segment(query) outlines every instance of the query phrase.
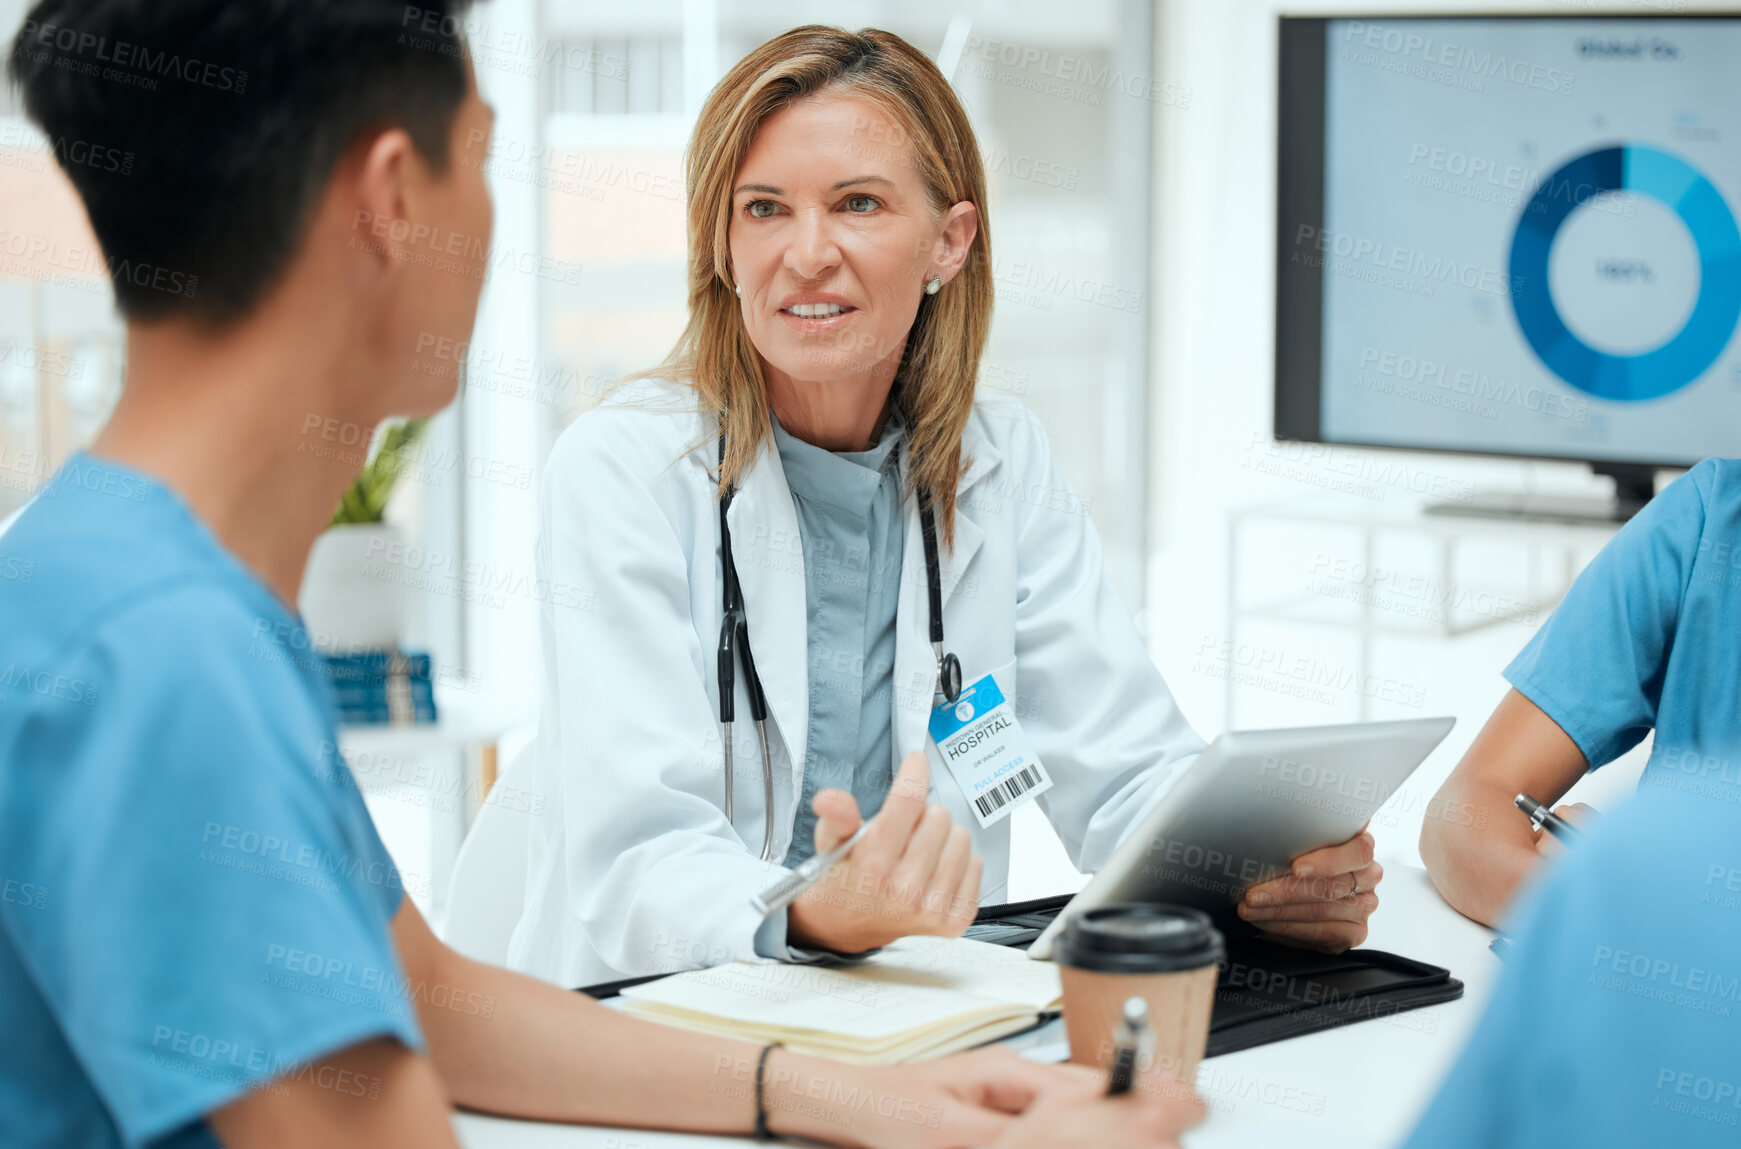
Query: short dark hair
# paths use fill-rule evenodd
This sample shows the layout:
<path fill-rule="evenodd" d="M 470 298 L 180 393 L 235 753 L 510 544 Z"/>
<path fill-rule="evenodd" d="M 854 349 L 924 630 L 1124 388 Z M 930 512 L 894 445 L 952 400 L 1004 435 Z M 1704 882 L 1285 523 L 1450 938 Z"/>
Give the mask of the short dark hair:
<path fill-rule="evenodd" d="M 184 316 L 218 328 L 247 314 L 286 271 L 341 155 L 365 132 L 399 126 L 438 172 L 447 170 L 447 139 L 467 89 L 461 19 L 463 0 L 218 0 L 39 0 L 13 43 L 9 74 L 84 202 L 124 316 L 132 321 Z"/>

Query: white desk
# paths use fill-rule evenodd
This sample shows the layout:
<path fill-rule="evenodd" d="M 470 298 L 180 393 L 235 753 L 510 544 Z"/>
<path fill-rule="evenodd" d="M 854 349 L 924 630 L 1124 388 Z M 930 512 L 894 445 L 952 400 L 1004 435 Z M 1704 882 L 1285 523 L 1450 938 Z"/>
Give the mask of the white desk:
<path fill-rule="evenodd" d="M 1443 902 L 1424 870 L 1388 861 L 1367 945 L 1447 967 L 1467 985 L 1463 999 L 1385 1019 L 1364 1022 L 1204 1061 L 1196 1086 L 1212 1110 L 1206 1122 L 1184 1139 L 1188 1149 L 1222 1149 L 1226 1147 L 1342 1145 L 1357 1149 L 1395 1146 L 1406 1136 L 1462 1048 L 1500 970 L 1500 962 L 1488 949 L 1492 933 L 1458 914 Z M 1287 1107 L 1304 1099 L 1319 1111 L 1307 1114 Z M 1298 1092 L 1286 1100 L 1282 1091 L 1290 1087 Z"/>
<path fill-rule="evenodd" d="M 1387 862 L 1380 907 L 1372 919 L 1368 945 L 1448 967 L 1467 987 L 1464 999 L 1380 1020 L 1369 1021 L 1210 1059 L 1201 1068 L 1196 1086 L 1211 1110 L 1207 1121 L 1184 1138 L 1187 1149 L 1257 1147 L 1373 1149 L 1395 1145 L 1408 1132 L 1462 1046 L 1486 998 L 1500 964 L 1487 948 L 1491 932 L 1463 918 L 1443 903 L 1423 869 Z M 455 1129 L 465 1149 L 665 1149 L 743 1145 L 751 1139 L 541 1124 L 462 1114 L 455 1117 Z"/>

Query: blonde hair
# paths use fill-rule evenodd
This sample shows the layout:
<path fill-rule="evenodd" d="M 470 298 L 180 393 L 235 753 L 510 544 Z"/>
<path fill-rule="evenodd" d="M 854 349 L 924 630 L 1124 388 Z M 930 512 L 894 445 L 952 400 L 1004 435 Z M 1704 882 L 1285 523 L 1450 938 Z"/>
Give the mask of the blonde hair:
<path fill-rule="evenodd" d="M 929 491 L 945 545 L 952 541 L 957 482 L 963 470 L 962 435 L 970 416 L 981 354 L 989 331 L 993 298 L 982 162 L 970 123 L 947 80 L 931 60 L 898 36 L 872 28 L 854 32 L 813 24 L 780 34 L 749 53 L 711 91 L 700 113 L 686 156 L 689 322 L 658 374 L 682 379 L 694 388 L 702 408 L 719 416 L 726 441 L 720 491 L 740 481 L 770 436 L 768 399 L 760 358 L 747 333 L 728 267 L 728 238 L 735 177 L 760 126 L 775 113 L 793 102 L 827 91 L 842 91 L 872 101 L 891 118 L 911 150 L 935 217 L 964 200 L 979 209 L 979 224 L 962 271 L 941 293 L 922 296 L 891 394 L 907 419 L 908 486 Z"/>

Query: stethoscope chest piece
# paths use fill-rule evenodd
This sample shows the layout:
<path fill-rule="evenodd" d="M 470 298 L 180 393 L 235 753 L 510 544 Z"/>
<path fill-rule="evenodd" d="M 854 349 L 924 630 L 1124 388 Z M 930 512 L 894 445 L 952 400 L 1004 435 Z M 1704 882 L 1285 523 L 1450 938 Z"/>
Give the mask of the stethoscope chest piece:
<path fill-rule="evenodd" d="M 959 661 L 952 652 L 946 652 L 941 655 L 939 663 L 939 689 L 948 702 L 953 703 L 959 699 L 962 689 L 962 673 Z"/>

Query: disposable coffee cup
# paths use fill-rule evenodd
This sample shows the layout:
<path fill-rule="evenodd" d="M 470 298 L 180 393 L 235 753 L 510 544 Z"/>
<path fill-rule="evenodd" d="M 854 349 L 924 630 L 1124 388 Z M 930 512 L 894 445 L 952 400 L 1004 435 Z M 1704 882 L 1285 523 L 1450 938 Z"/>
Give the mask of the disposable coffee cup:
<path fill-rule="evenodd" d="M 1152 1082 L 1157 1074 L 1170 1069 L 1181 1083 L 1190 1086 L 1205 1053 L 1223 940 L 1205 913 L 1183 906 L 1127 903 L 1100 906 L 1071 917 L 1054 946 L 1053 959 L 1060 967 L 1064 1017 L 1073 1063 L 1105 1068 L 1114 1061 L 1116 1033 L 1126 1000 L 1135 995 L 1146 1000 L 1153 1037 L 1152 1051 L 1138 1058 L 1137 1070 Z"/>

